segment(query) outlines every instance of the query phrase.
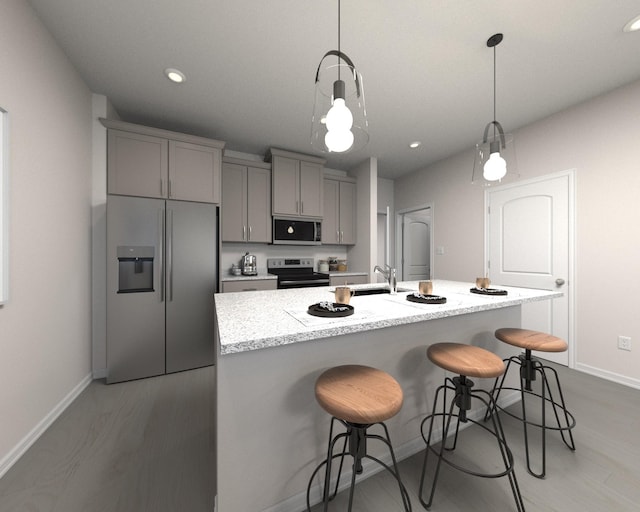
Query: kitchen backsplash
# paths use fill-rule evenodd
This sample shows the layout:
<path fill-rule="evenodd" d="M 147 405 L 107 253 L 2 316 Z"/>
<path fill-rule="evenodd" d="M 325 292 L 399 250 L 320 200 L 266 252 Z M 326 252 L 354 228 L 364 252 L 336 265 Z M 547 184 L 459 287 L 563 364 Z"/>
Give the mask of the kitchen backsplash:
<path fill-rule="evenodd" d="M 267 258 L 279 258 L 288 257 L 292 258 L 305 257 L 311 257 L 315 259 L 315 270 L 317 270 L 318 260 L 336 256 L 339 259 L 347 259 L 347 251 L 345 247 L 327 246 L 278 246 L 262 244 L 230 243 L 223 243 L 220 261 L 221 276 L 228 275 L 232 264 L 238 265 L 242 256 L 247 252 L 256 256 L 258 272 L 266 272 Z M 359 268 L 347 261 L 349 270 L 360 271 L 367 270 Z"/>

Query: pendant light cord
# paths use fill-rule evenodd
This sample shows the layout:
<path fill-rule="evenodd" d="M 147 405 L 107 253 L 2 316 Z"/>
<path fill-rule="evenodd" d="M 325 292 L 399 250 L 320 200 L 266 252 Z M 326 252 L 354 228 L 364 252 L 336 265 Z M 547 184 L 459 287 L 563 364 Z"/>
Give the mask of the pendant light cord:
<path fill-rule="evenodd" d="M 338 0 L 338 80 L 340 80 L 340 70 L 341 66 L 340 62 L 341 48 L 341 2 L 342 1 Z M 495 118 L 495 113 L 494 116 Z"/>
<path fill-rule="evenodd" d="M 496 72 L 496 44 L 493 47 L 493 58 L 494 62 L 493 68 L 494 66 L 493 75 L 493 118 L 495 124 L 496 119 L 496 79 L 497 75 Z M 494 141 L 496 137 L 496 127 L 494 123 L 493 127 L 494 135 Z"/>

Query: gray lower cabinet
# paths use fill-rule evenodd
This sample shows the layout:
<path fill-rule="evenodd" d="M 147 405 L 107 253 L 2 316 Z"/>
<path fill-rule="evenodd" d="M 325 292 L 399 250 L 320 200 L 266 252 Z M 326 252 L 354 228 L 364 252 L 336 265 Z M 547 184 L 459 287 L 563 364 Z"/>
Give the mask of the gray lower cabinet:
<path fill-rule="evenodd" d="M 324 183 L 324 211 L 322 235 L 322 244 L 351 245 L 356 244 L 356 210 L 357 192 L 355 180 L 325 178 Z"/>
<path fill-rule="evenodd" d="M 251 242 L 270 243 L 272 239 L 271 206 L 271 175 L 270 166 L 257 161 L 251 165 L 242 164 L 238 159 L 224 159 L 222 174 L 222 242 Z"/>
<path fill-rule="evenodd" d="M 350 285 L 361 284 L 368 284 L 369 280 L 368 275 L 364 274 L 362 275 L 348 275 L 350 276 L 332 275 L 330 277 L 330 286 Z"/>
<path fill-rule="evenodd" d="M 249 279 L 245 280 L 222 281 L 222 292 L 240 292 L 264 290 L 273 290 L 277 289 L 277 279 Z"/>
<path fill-rule="evenodd" d="M 107 182 L 108 193 L 113 194 L 167 199 L 172 199 L 220 204 L 220 183 L 223 142 L 112 120 L 102 120 L 103 124 L 108 127 Z"/>

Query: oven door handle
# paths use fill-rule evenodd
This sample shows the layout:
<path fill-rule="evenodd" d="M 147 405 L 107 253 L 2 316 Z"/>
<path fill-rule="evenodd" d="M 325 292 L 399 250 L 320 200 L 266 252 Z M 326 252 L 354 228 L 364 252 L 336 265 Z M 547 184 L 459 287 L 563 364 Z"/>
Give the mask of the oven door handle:
<path fill-rule="evenodd" d="M 329 280 L 321 279 L 312 279 L 310 280 L 280 280 L 278 285 L 285 286 L 294 285 L 317 284 L 320 286 L 324 284 L 329 285 Z"/>

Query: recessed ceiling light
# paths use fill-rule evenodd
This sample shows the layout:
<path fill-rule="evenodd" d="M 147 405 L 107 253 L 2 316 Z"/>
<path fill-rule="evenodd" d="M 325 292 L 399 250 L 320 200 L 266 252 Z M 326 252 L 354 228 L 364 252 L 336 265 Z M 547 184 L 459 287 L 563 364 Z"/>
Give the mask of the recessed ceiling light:
<path fill-rule="evenodd" d="M 164 71 L 167 78 L 176 83 L 182 83 L 186 80 L 186 76 L 180 71 L 176 69 L 172 68 L 168 68 Z"/>
<path fill-rule="evenodd" d="M 635 31 L 640 30 L 640 15 L 638 15 L 627 23 L 624 27 L 623 31 L 626 32 L 631 32 Z"/>
<path fill-rule="evenodd" d="M 414 149 L 415 149 L 421 146 L 423 144 L 419 141 L 414 141 L 409 144 L 409 148 Z"/>

